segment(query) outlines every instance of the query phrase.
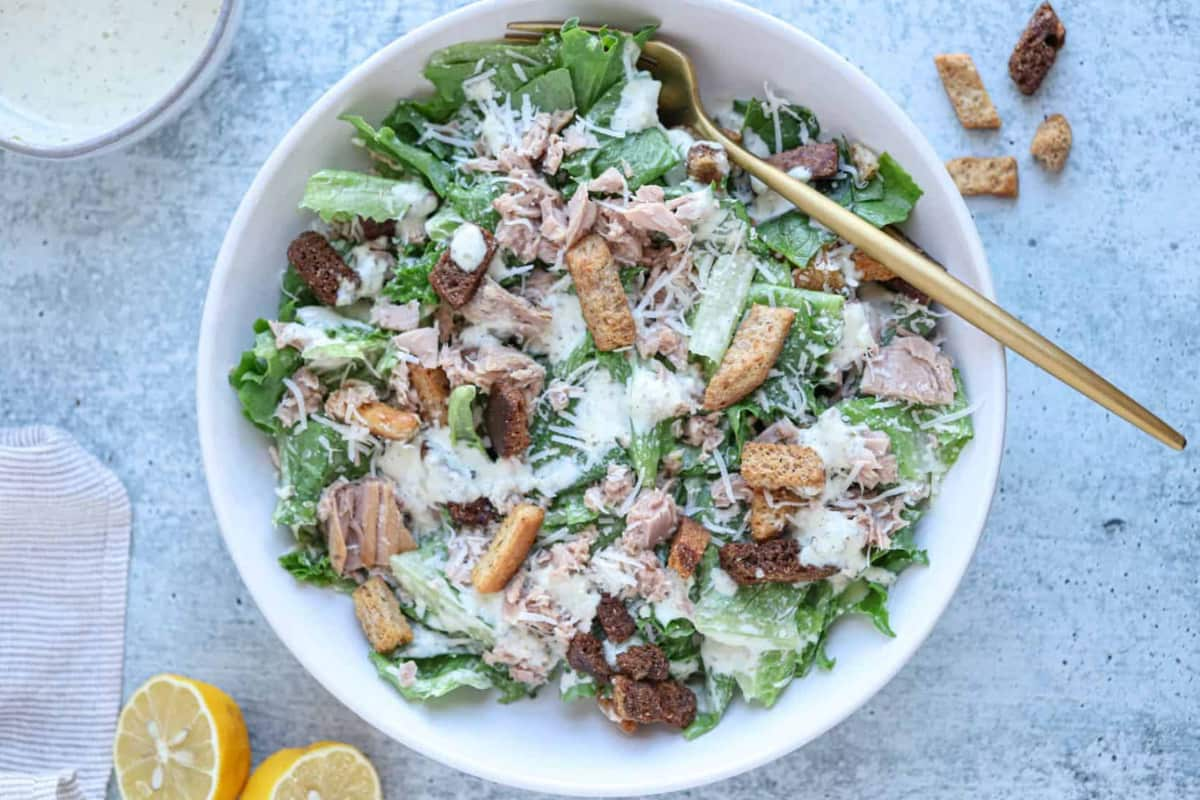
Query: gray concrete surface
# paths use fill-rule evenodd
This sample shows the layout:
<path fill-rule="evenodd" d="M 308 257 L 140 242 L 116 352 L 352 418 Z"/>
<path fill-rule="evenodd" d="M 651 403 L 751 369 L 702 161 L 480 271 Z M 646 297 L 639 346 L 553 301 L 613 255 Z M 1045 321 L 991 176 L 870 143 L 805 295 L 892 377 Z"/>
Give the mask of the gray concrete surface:
<path fill-rule="evenodd" d="M 227 689 L 243 704 L 256 754 L 324 737 L 355 742 L 376 760 L 390 796 L 502 798 L 517 793 L 454 772 L 392 744 L 335 702 L 286 652 L 253 606 L 221 543 L 209 505 L 197 450 L 193 398 L 194 347 L 206 282 L 226 224 L 258 167 L 294 119 L 344 72 L 391 38 L 455 5 L 441 0 L 248 1 L 243 29 L 216 83 L 180 121 L 130 151 L 95 161 L 58 165 L 0 156 L 0 424 L 43 422 L 68 428 L 124 480 L 136 509 L 125 685 L 167 669 L 202 677 Z M 1200 796 L 1200 623 L 1195 604 L 1200 584 L 1200 453 L 1171 454 L 1019 360 L 1010 359 L 1010 420 L 1002 481 L 983 543 L 959 594 L 927 644 L 905 670 L 860 712 L 808 748 L 747 775 L 685 795 L 694 798 L 861 797 L 1183 798 Z M 906 108 L 944 156 L 1013 153 L 1022 161 L 1021 199 L 971 202 L 1005 304 L 1192 434 L 1200 437 L 1196 193 L 1200 180 L 1200 6 L 1185 0 L 1062 2 L 1069 43 L 1042 92 L 1025 99 L 1008 82 L 1003 65 L 1030 6 L 995 0 L 853 0 L 842 5 L 768 1 L 763 7 L 811 32 L 861 66 Z M 968 133 L 957 126 L 930 62 L 934 52 L 972 52 L 1006 122 L 998 133 Z M 1067 114 L 1077 141 L 1065 174 L 1051 178 L 1035 167 L 1027 145 L 1043 113 Z"/>

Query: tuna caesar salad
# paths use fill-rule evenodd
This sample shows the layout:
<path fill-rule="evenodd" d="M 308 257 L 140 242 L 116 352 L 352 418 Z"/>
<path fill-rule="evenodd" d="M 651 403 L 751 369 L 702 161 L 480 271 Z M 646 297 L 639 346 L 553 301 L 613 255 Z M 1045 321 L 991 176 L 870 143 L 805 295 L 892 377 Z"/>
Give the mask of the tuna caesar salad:
<path fill-rule="evenodd" d="M 658 119 L 659 82 L 636 66 L 640 47 L 653 32 L 586 31 L 571 22 L 534 44 L 464 43 L 434 53 L 424 72 L 437 91 L 429 98 L 400 100 L 381 121 L 346 113 L 347 134 L 362 153 L 358 169 L 327 169 L 310 176 L 300 204 L 312 222 L 289 246 L 276 318 L 255 323 L 255 339 L 230 376 L 247 418 L 268 435 L 279 476 L 274 520 L 296 538 L 280 564 L 299 580 L 350 594 L 378 675 L 409 701 L 429 701 L 460 689 L 496 690 L 504 703 L 547 691 L 594 706 L 624 731 L 658 723 L 695 738 L 716 726 L 735 696 L 769 708 L 792 680 L 835 665 L 825 650 L 831 628 L 843 616 L 860 615 L 891 637 L 886 600 L 900 571 L 927 562 L 913 529 L 972 433 L 971 411 L 927 298 L 730 164 L 723 147 Z M 922 191 L 889 154 L 821 130 L 816 115 L 763 85 L 761 94 L 726 104 L 717 117 L 729 136 L 882 228 L 906 221 Z"/>

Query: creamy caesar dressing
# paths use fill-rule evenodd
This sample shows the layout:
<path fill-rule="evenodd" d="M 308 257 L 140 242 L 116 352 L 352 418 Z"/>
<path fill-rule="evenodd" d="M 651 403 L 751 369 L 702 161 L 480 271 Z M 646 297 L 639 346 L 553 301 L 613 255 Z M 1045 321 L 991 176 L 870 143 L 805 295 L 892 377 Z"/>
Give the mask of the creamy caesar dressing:
<path fill-rule="evenodd" d="M 152 106 L 177 84 L 200 55 L 216 24 L 221 6 L 220 0 L 8 0 L 0 5 L 0 135 L 31 144 L 62 144 L 82 141 L 109 131 Z"/>

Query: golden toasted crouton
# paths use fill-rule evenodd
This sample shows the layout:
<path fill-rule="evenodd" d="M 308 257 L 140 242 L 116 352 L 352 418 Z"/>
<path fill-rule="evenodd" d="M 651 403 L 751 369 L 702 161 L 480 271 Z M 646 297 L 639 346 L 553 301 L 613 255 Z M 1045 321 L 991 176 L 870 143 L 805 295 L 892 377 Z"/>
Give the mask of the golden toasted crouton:
<path fill-rule="evenodd" d="M 369 402 L 358 407 L 357 412 L 373 435 L 389 440 L 400 441 L 408 441 L 416 434 L 420 426 L 420 418 L 411 412 L 400 410 L 381 402 Z"/>
<path fill-rule="evenodd" d="M 730 165 L 724 148 L 708 142 L 697 142 L 688 149 L 686 156 L 686 167 L 688 176 L 699 183 L 708 184 L 723 180 L 727 177 L 730 171 Z"/>
<path fill-rule="evenodd" d="M 858 180 L 862 182 L 870 181 L 878 172 L 879 165 L 877 154 L 871 149 L 859 142 L 852 142 L 850 146 L 850 155 L 854 166 L 858 173 Z"/>
<path fill-rule="evenodd" d="M 755 304 L 740 325 L 716 372 L 706 387 L 703 404 L 704 410 L 715 411 L 728 407 L 751 393 L 765 381 L 782 349 L 795 315 L 794 309 Z"/>
<path fill-rule="evenodd" d="M 840 292 L 845 286 L 844 276 L 840 269 L 821 269 L 810 262 L 808 266 L 802 269 L 793 270 L 793 282 L 796 288 L 806 289 L 811 291 Z"/>
<path fill-rule="evenodd" d="M 800 445 L 748 442 L 742 449 L 741 475 L 752 489 L 771 490 L 788 489 L 801 497 L 809 497 L 821 493 L 825 484 L 825 472 L 824 465 L 818 453 L 810 448 Z"/>
<path fill-rule="evenodd" d="M 770 492 L 769 499 L 766 492 L 761 490 L 754 491 L 750 508 L 749 527 L 752 539 L 759 542 L 774 539 L 785 530 L 788 518 L 797 508 L 801 500 L 795 493 L 781 489 Z"/>
<path fill-rule="evenodd" d="M 969 129 L 993 129 L 1001 127 L 1001 120 L 984 86 L 971 57 L 967 54 L 938 54 L 934 58 L 940 78 L 962 126 Z"/>
<path fill-rule="evenodd" d="M 529 504 L 518 504 L 504 519 L 486 551 L 476 564 L 472 572 L 472 582 L 476 590 L 483 594 L 501 591 L 519 568 L 537 536 L 544 517 L 544 508 Z"/>
<path fill-rule="evenodd" d="M 997 157 L 987 158 L 965 157 L 947 161 L 947 168 L 962 195 L 968 196 L 989 194 L 1002 197 L 1016 197 L 1018 193 L 1018 169 L 1016 159 L 1012 157 Z"/>
<path fill-rule="evenodd" d="M 447 376 L 441 367 L 427 368 L 417 364 L 409 364 L 410 384 L 417 396 L 422 415 L 429 424 L 436 426 L 445 426 L 447 421 L 447 406 L 450 390 Z"/>
<path fill-rule="evenodd" d="M 1060 114 L 1055 114 L 1046 118 L 1038 128 L 1031 145 L 1031 154 L 1043 167 L 1052 172 L 1060 172 L 1065 165 L 1072 143 L 1072 130 L 1066 118 Z"/>
<path fill-rule="evenodd" d="M 861 250 L 855 250 L 851 257 L 861 281 L 887 281 L 897 277 L 890 269 Z"/>
<path fill-rule="evenodd" d="M 692 577 L 711 539 L 711 534 L 704 526 L 689 517 L 685 516 L 680 519 L 678 529 L 669 551 L 668 566 L 685 578 Z"/>
<path fill-rule="evenodd" d="M 352 595 L 357 618 L 373 649 L 380 653 L 387 653 L 412 641 L 413 632 L 401 610 L 397 598 L 386 582 L 380 576 L 374 576 L 355 589 Z"/>
<path fill-rule="evenodd" d="M 636 337 L 636 329 L 629 303 L 620 279 L 619 270 L 605 241 L 596 233 L 584 238 L 568 250 L 565 261 L 575 284 L 584 319 L 598 350 L 609 351 L 633 345 Z"/>

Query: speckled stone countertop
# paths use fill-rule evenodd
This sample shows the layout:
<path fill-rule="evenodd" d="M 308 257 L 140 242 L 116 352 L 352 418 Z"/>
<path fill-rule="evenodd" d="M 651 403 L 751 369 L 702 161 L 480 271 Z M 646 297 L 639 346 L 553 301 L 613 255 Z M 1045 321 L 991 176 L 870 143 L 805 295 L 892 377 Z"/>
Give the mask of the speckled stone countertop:
<path fill-rule="evenodd" d="M 226 224 L 260 164 L 297 116 L 347 70 L 392 38 L 458 4 L 436 0 L 363 0 L 357 3 L 250 0 L 233 53 L 212 88 L 178 122 L 122 154 L 78 163 L 48 165 L 0 154 L 0 424 L 51 423 L 68 429 L 113 469 L 129 489 L 135 516 L 125 679 L 128 690 L 159 670 L 181 671 L 221 685 L 242 703 L 258 758 L 278 748 L 328 738 L 357 743 L 376 761 L 390 797 L 512 797 L 519 793 L 454 772 L 391 743 L 334 701 L 285 650 L 253 606 L 220 541 L 204 484 L 195 432 L 194 353 L 204 291 Z M 1171 453 L 1011 356 L 1009 424 L 1001 484 L 981 547 L 956 598 L 927 643 L 897 678 L 854 716 L 803 750 L 746 775 L 684 795 L 697 798 L 860 797 L 1184 798 L 1200 796 L 1200 536 L 1200 452 Z M 1200 181 L 1200 6 L 1187 0 L 1060 2 L 1069 40 L 1046 84 L 1034 98 L 1021 97 L 1006 77 L 1006 57 L 1032 6 L 995 0 L 854 0 L 842 3 L 765 2 L 756 4 L 808 31 L 859 65 L 906 109 L 944 157 L 1012 153 L 1021 161 L 1021 198 L 969 202 L 993 266 L 1000 301 L 1196 438 L 1200 434 L 1196 188 Z M 1005 121 L 998 132 L 966 132 L 958 126 L 932 66 L 933 54 L 971 52 Z M 1027 156 L 1029 141 L 1044 113 L 1066 113 L 1074 129 L 1075 147 L 1062 176 L 1046 176 Z"/>

